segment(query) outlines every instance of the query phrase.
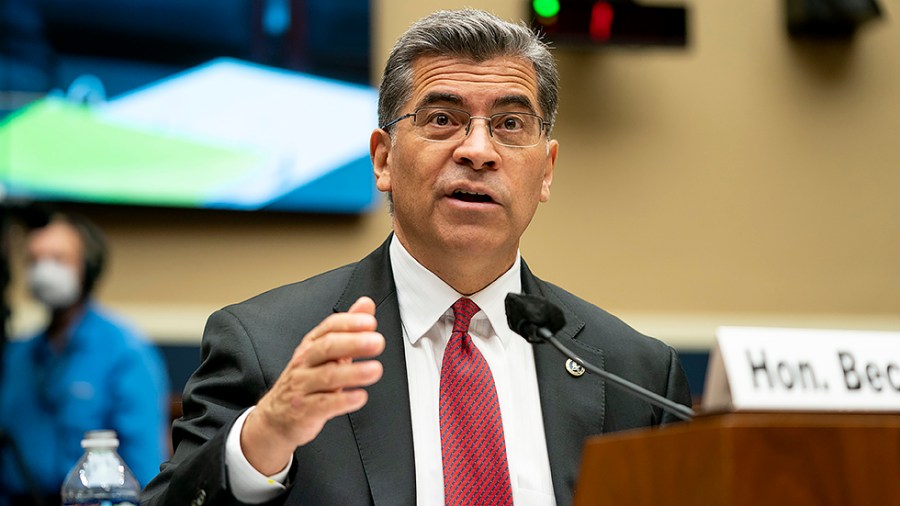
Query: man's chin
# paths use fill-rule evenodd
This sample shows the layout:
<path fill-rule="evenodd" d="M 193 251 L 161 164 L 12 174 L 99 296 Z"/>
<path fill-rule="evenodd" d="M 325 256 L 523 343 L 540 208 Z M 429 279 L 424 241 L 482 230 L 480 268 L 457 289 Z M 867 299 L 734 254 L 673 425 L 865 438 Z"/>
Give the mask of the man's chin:
<path fill-rule="evenodd" d="M 443 246 L 449 251 L 456 251 L 471 254 L 480 254 L 493 256 L 497 254 L 502 254 L 504 249 L 516 250 L 516 246 L 510 247 L 510 239 L 495 228 L 471 225 L 457 227 L 441 241 Z"/>

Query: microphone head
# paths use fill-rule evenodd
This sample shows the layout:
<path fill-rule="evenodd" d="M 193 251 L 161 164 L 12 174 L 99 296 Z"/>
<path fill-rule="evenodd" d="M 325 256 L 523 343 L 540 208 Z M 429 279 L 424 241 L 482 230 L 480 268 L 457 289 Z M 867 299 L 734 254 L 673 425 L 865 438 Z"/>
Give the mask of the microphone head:
<path fill-rule="evenodd" d="M 538 333 L 538 328 L 545 328 L 554 334 L 565 325 L 565 318 L 561 309 L 544 298 L 532 295 L 510 293 L 506 296 L 505 303 L 508 324 L 511 329 L 532 343 L 541 343 L 544 339 Z"/>

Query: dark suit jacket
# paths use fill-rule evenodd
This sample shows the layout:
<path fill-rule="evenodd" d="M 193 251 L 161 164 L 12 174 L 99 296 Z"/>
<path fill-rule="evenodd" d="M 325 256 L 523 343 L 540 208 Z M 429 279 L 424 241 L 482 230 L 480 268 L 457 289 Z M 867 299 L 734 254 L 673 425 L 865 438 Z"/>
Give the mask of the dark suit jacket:
<path fill-rule="evenodd" d="M 387 242 L 360 262 L 293 284 L 272 290 L 247 301 L 224 308 L 210 317 L 202 340 L 202 362 L 185 388 L 183 417 L 173 424 L 173 437 L 176 448 L 173 458 L 162 466 L 160 475 L 148 485 L 141 500 L 143 505 L 236 504 L 228 491 L 224 455 L 226 434 L 238 415 L 272 386 L 303 336 L 330 313 L 346 311 L 357 298 L 366 294 L 375 301 L 378 329 L 386 338 L 386 348 L 380 358 L 384 366 L 383 378 L 369 389 L 369 402 L 359 411 L 330 420 L 312 442 L 297 449 L 289 478 L 291 488 L 270 504 L 358 504 L 415 505 L 416 492 L 407 377 L 398 304 Z M 673 417 L 615 388 L 609 388 L 593 373 L 574 378 L 565 370 L 565 358 L 548 345 L 538 345 L 534 351 L 553 486 L 558 505 L 571 504 L 583 441 L 587 436 L 674 421 Z M 556 336 L 587 361 L 683 404 L 690 404 L 689 386 L 676 354 L 669 346 L 640 334 L 606 312 L 533 275 L 523 261 L 522 268 L 523 292 L 546 297 L 564 310 L 567 324 Z"/>

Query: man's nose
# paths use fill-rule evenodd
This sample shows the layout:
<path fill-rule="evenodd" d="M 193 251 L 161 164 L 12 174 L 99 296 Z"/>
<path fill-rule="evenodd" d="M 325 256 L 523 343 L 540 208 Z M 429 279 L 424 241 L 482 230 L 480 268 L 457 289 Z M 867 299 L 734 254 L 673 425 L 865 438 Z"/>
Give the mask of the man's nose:
<path fill-rule="evenodd" d="M 495 168 L 500 158 L 492 138 L 489 119 L 485 117 L 472 116 L 467 129 L 466 136 L 454 152 L 458 162 L 470 165 L 473 169 L 478 170 L 485 168 Z"/>

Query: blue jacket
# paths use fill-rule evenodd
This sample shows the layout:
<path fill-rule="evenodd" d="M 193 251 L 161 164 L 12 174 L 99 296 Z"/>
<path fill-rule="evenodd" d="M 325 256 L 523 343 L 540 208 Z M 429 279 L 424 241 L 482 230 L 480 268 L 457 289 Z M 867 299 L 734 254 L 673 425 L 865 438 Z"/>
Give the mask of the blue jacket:
<path fill-rule="evenodd" d="M 163 362 L 157 350 L 134 331 L 92 303 L 88 304 L 82 317 L 73 324 L 65 349 L 59 354 L 51 349 L 43 332 L 27 340 L 9 342 L 3 355 L 2 382 L 0 386 L 0 426 L 18 446 L 32 475 L 44 495 L 58 493 L 67 473 L 83 453 L 80 443 L 86 431 L 100 429 L 116 430 L 120 442 L 119 453 L 143 486 L 158 473 L 159 465 L 168 453 L 166 445 L 168 418 L 168 382 Z M 22 494 L 28 491 L 9 448 L 3 448 L 0 493 Z"/>

